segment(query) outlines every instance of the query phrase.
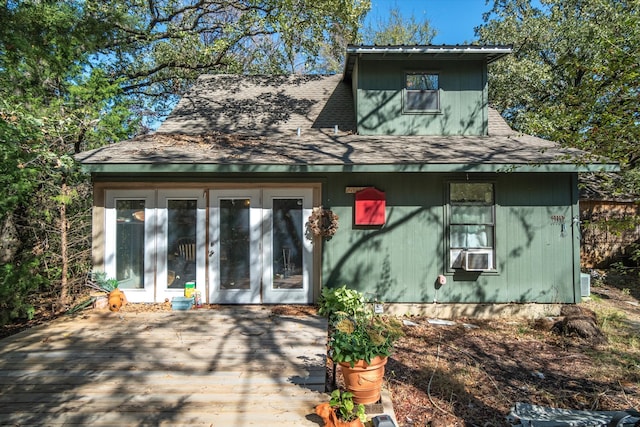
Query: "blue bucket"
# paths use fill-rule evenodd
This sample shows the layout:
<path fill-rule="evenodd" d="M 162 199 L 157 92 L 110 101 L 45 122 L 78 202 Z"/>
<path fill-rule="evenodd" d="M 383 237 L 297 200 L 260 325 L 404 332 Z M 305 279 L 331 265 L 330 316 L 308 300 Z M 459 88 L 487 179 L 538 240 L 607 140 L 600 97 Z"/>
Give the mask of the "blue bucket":
<path fill-rule="evenodd" d="M 180 297 L 173 297 L 171 301 L 172 310 L 176 310 L 183 311 L 190 310 L 192 307 L 194 302 L 194 298 Z"/>

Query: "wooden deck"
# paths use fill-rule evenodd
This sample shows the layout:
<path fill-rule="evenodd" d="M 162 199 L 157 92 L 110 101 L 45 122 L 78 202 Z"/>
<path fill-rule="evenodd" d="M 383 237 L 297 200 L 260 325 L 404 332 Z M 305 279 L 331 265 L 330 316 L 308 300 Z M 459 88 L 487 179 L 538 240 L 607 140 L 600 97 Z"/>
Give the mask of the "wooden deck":
<path fill-rule="evenodd" d="M 0 425 L 33 426 L 81 425 L 104 426 L 173 426 L 194 425 L 217 426 L 319 426 L 322 422 L 313 412 L 314 406 L 324 401 L 326 320 L 315 316 L 271 316 L 268 308 L 224 307 L 220 309 L 145 313 L 92 313 L 83 316 L 62 318 L 48 325 L 29 330 L 0 341 Z"/>

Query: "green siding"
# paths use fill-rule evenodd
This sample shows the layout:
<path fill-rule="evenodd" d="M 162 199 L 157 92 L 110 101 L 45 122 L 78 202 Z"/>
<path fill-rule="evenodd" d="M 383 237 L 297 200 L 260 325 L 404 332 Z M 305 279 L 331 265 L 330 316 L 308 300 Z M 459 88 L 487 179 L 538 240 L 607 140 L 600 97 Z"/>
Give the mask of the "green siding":
<path fill-rule="evenodd" d="M 438 61 L 430 60 L 398 61 L 361 58 L 355 73 L 355 78 L 358 132 L 363 135 L 393 134 L 398 135 L 487 135 L 487 107 L 486 66 L 483 61 Z M 418 71 L 435 72 L 439 74 L 441 113 L 403 113 L 403 97 L 404 75 L 408 71 Z"/>
<path fill-rule="evenodd" d="M 503 185 L 503 193 L 499 194 L 501 219 L 504 224 L 499 241 L 505 241 L 504 248 L 500 252 L 506 284 L 513 289 L 509 296 L 515 301 L 520 302 L 529 301 L 549 303 L 554 302 L 574 302 L 573 267 L 574 233 L 578 233 L 572 222 L 572 196 L 570 176 L 556 175 L 541 175 L 534 178 L 523 176 L 512 176 L 507 185 Z M 564 216 L 565 229 L 563 234 L 561 223 L 551 218 L 555 216 Z"/>
<path fill-rule="evenodd" d="M 359 108 L 358 107 L 357 89 L 359 80 L 358 75 L 358 63 L 356 62 L 353 69 L 353 73 L 352 77 L 351 86 L 352 97 L 354 106 L 354 114 L 357 116 Z"/>
<path fill-rule="evenodd" d="M 576 272 L 577 230 L 571 219 L 575 206 L 572 174 L 486 174 L 481 178 L 495 182 L 496 202 L 496 248 L 497 272 L 476 273 L 445 270 L 446 241 L 445 186 L 448 181 L 467 177 L 446 174 L 353 174 L 333 177 L 327 181 L 325 206 L 330 206 L 340 217 L 340 227 L 336 235 L 323 246 L 323 284 L 327 286 L 346 284 L 385 301 L 406 302 L 458 302 L 509 302 L 576 303 L 576 282 L 579 278 Z M 387 193 L 387 222 L 382 228 L 357 228 L 352 225 L 354 194 L 345 194 L 345 187 L 371 185 Z M 436 292 L 435 282 L 439 274 L 445 274 L 449 281 Z M 561 224 L 553 222 L 552 216 L 565 216 L 565 233 L 561 236 Z M 469 179 L 480 178 L 469 174 Z"/>
<path fill-rule="evenodd" d="M 577 227 L 571 219 L 577 215 L 577 173 L 356 173 L 251 174 L 240 180 L 236 174 L 182 175 L 178 181 L 175 175 L 120 177 L 123 181 L 168 182 L 201 182 L 205 185 L 217 182 L 272 183 L 322 183 L 322 205 L 339 215 L 339 229 L 335 236 L 322 244 L 321 285 L 331 287 L 346 284 L 387 302 L 432 303 L 436 297 L 438 302 L 482 303 L 534 302 L 545 303 L 574 303 L 580 301 L 579 266 L 579 237 Z M 446 190 L 448 181 L 467 180 L 492 181 L 495 186 L 496 216 L 496 272 L 468 272 L 447 269 Z M 346 193 L 346 187 L 359 187 L 373 186 L 386 193 L 386 224 L 381 227 L 354 227 L 353 222 L 354 194 Z M 436 292 L 436 280 L 439 274 L 445 274 L 448 282 Z M 562 225 L 553 221 L 553 216 L 564 216 L 565 234 L 561 235 Z M 117 182 L 106 174 L 95 181 Z"/>
<path fill-rule="evenodd" d="M 366 292 L 384 297 L 385 301 L 419 301 L 426 297 L 425 290 L 432 284 L 433 273 L 441 270 L 442 258 L 433 254 L 441 253 L 442 241 L 442 228 L 441 183 L 423 174 L 416 180 L 412 175 L 362 175 L 344 175 L 332 180 L 328 186 L 329 199 L 328 203 L 340 217 L 340 228 L 335 237 L 324 245 L 323 276 L 327 282 L 336 284 L 345 283 L 359 288 Z M 353 214 L 354 194 L 344 194 L 345 186 L 372 185 L 387 192 L 387 222 L 383 228 L 353 227 Z M 411 277 L 411 284 L 406 282 Z"/>

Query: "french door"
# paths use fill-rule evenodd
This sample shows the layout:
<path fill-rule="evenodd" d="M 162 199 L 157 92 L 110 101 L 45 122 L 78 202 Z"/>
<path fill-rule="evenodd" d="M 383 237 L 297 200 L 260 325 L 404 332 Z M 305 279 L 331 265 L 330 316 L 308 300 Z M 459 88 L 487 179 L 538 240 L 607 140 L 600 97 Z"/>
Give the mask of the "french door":
<path fill-rule="evenodd" d="M 207 212 L 206 191 L 194 189 L 154 190 L 107 190 L 105 203 L 105 244 L 104 267 L 108 277 L 117 279 L 130 302 L 161 302 L 184 294 L 185 288 L 193 286 L 211 303 L 240 304 L 279 303 L 309 303 L 313 302 L 312 245 L 305 235 L 305 222 L 311 213 L 313 189 L 309 188 L 254 188 L 240 189 L 209 190 L 209 218 Z"/>
<path fill-rule="evenodd" d="M 146 190 L 106 191 L 105 210 L 106 232 L 104 237 L 105 247 L 105 272 L 108 278 L 116 278 L 119 288 L 123 290 L 129 302 L 147 302 L 154 301 L 154 253 L 146 248 L 155 247 L 155 192 Z"/>
<path fill-rule="evenodd" d="M 312 244 L 305 236 L 305 224 L 312 207 L 312 189 L 279 188 L 275 189 L 256 189 L 210 190 L 209 247 L 209 301 L 215 303 L 253 304 L 258 303 L 312 303 Z"/>
<path fill-rule="evenodd" d="M 156 250 L 157 270 L 156 301 L 161 302 L 176 296 L 183 296 L 187 284 L 192 283 L 196 292 L 200 291 L 203 298 L 205 294 L 206 237 L 206 203 L 203 190 L 183 189 L 158 191 L 158 208 L 156 212 Z"/>
<path fill-rule="evenodd" d="M 177 189 L 175 190 L 110 190 L 106 192 L 105 221 L 106 226 L 105 241 L 105 270 L 107 277 L 116 279 L 130 302 L 162 302 L 175 296 L 183 296 L 186 283 L 193 282 L 196 290 L 205 296 L 206 234 L 206 201 L 202 190 Z"/>

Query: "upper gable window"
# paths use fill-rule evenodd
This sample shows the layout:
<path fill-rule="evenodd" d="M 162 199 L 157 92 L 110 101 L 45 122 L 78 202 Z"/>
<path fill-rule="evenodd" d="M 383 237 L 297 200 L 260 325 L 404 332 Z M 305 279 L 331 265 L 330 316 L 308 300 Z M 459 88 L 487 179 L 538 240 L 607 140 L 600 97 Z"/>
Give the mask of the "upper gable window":
<path fill-rule="evenodd" d="M 404 102 L 404 112 L 440 112 L 439 91 L 439 76 L 437 73 L 415 72 L 405 73 Z"/>

